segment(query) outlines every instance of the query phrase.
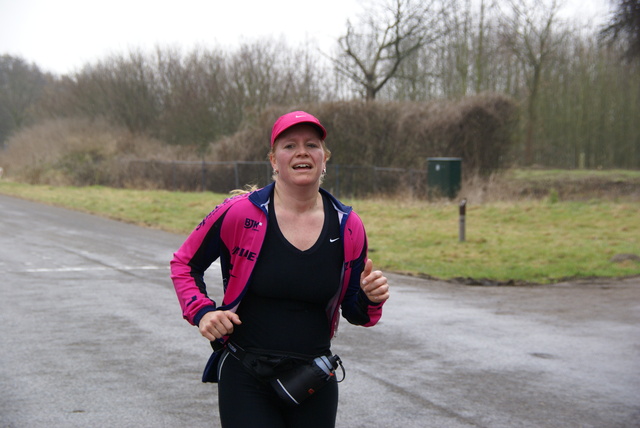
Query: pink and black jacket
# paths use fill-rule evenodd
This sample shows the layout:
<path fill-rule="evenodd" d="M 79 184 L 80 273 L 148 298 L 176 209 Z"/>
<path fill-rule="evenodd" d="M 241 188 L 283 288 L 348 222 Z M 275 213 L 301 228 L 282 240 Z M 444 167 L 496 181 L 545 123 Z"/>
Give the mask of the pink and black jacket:
<path fill-rule="evenodd" d="M 268 221 L 267 209 L 274 182 L 264 188 L 227 199 L 213 210 L 196 228 L 174 255 L 171 264 L 171 276 L 185 319 L 195 326 L 206 312 L 218 310 L 236 311 L 246 291 L 264 240 Z M 344 257 L 341 288 L 325 309 L 332 329 L 329 336 L 333 337 L 337 329 L 340 311 L 349 322 L 356 325 L 371 326 L 377 323 L 382 313 L 382 304 L 370 303 L 360 286 L 360 275 L 364 268 L 367 254 L 367 238 L 362 221 L 350 207 L 345 206 L 325 190 L 319 190 L 328 195 L 339 217 L 341 238 L 344 246 Z M 221 266 L 223 283 L 224 297 L 219 305 L 208 296 L 204 279 L 204 272 L 219 257 Z"/>

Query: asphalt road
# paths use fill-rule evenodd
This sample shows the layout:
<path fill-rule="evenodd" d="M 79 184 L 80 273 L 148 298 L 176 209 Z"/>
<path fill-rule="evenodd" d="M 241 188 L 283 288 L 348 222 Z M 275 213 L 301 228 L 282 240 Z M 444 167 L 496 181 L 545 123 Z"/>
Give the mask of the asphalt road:
<path fill-rule="evenodd" d="M 342 324 L 332 349 L 344 360 L 348 375 L 340 388 L 339 428 L 423 427 L 640 427 L 640 278 L 527 287 L 474 287 L 389 275 L 393 295 L 378 326 L 368 329 Z M 0 427 L 218 427 L 216 386 L 200 383 L 201 371 L 209 354 L 209 344 L 183 319 L 168 276 L 168 261 L 183 237 L 0 195 Z M 211 289 L 217 287 L 218 271 L 208 278 Z"/>

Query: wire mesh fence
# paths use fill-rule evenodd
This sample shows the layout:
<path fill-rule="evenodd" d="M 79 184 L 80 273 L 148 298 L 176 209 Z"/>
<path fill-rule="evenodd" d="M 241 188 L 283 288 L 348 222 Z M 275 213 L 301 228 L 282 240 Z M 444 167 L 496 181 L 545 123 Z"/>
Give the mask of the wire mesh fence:
<path fill-rule="evenodd" d="M 232 190 L 242 188 L 246 185 L 264 186 L 272 181 L 272 169 L 269 162 L 234 161 L 224 162 L 129 160 L 121 165 L 123 178 L 121 182 L 144 184 L 156 188 L 178 191 L 208 191 L 226 194 Z M 327 172 L 322 187 L 330 191 L 338 197 L 362 197 L 374 195 L 409 194 L 418 198 L 427 194 L 427 170 L 331 164 L 327 168 Z"/>

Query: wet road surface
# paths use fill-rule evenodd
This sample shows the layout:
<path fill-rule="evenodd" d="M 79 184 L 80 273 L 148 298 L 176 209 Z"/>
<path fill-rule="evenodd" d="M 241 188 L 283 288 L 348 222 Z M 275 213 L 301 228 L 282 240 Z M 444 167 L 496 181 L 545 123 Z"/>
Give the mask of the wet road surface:
<path fill-rule="evenodd" d="M 367 329 L 342 323 L 332 348 L 344 361 L 348 378 L 341 384 L 338 428 L 421 427 L 640 427 L 640 278 L 594 281 L 530 287 L 473 287 L 388 274 L 393 293 L 379 326 Z M 218 427 L 216 386 L 199 382 L 209 351 L 209 344 L 183 319 L 168 274 L 168 262 L 184 237 L 0 195 L 0 427 Z M 209 288 L 219 290 L 219 273 L 214 267 L 208 277 Z"/>

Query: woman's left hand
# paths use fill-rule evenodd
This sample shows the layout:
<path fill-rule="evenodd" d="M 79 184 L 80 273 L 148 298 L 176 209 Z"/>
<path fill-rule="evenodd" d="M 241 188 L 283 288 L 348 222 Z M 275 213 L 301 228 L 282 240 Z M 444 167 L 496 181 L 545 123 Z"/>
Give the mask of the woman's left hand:
<path fill-rule="evenodd" d="M 389 286 L 387 282 L 387 278 L 383 276 L 382 272 L 378 270 L 373 271 L 373 263 L 371 259 L 367 259 L 365 266 L 360 279 L 361 283 L 361 287 L 370 301 L 376 303 L 381 303 L 386 301 L 389 297 Z"/>

